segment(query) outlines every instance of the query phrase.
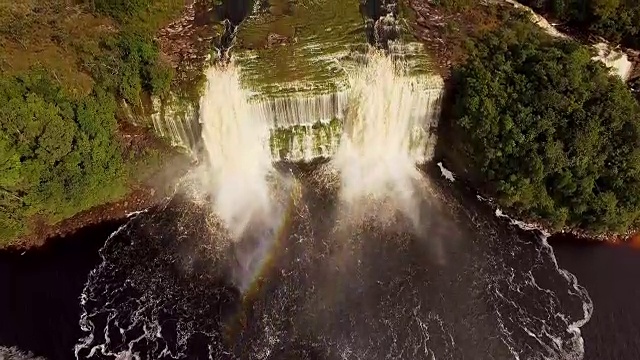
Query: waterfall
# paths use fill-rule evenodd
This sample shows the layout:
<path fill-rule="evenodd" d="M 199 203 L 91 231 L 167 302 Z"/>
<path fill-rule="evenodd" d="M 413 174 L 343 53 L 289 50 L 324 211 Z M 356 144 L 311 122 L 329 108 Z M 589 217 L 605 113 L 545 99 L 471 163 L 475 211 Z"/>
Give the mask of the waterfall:
<path fill-rule="evenodd" d="M 351 100 L 353 104 L 345 118 L 344 129 L 339 148 L 333 159 L 333 166 L 339 170 L 342 184 L 341 197 L 347 204 L 355 204 L 363 200 L 392 200 L 400 203 L 393 208 L 400 208 L 411 216 L 416 216 L 417 208 L 413 202 L 414 183 L 420 177 L 415 164 L 425 162 L 431 158 L 435 142 L 434 130 L 437 125 L 439 104 L 442 94 L 442 87 L 428 87 L 434 84 L 433 76 L 424 78 L 406 75 L 405 71 L 390 57 L 376 51 L 370 56 L 368 64 L 351 77 Z"/>
<path fill-rule="evenodd" d="M 194 151 L 199 138 L 198 115 L 197 107 L 187 101 L 178 99 L 171 96 L 165 99 L 153 98 L 152 101 L 154 112 L 151 116 L 155 132 L 160 136 L 169 140 L 173 146 L 181 147 L 189 151 Z"/>
<path fill-rule="evenodd" d="M 299 95 L 291 92 L 279 97 L 256 96 L 254 92 L 244 89 L 240 74 L 241 70 L 232 60 L 226 68 L 216 67 L 209 70 L 207 88 L 201 104 L 200 121 L 203 127 L 203 136 L 208 155 L 216 162 L 216 155 L 224 152 L 219 148 L 212 154 L 212 147 L 221 146 L 231 140 L 228 136 L 220 139 L 211 138 L 211 131 L 222 131 L 216 128 L 211 128 L 213 119 L 234 123 L 235 144 L 242 144 L 248 138 L 242 138 L 241 127 L 246 130 L 252 149 L 236 149 L 248 157 L 250 153 L 258 154 L 258 149 L 265 150 L 258 158 L 263 172 L 268 161 L 300 161 L 309 162 L 319 158 L 330 158 L 337 153 L 345 140 L 344 133 L 350 134 L 346 140 L 352 142 L 357 140 L 357 136 L 369 136 L 366 141 L 379 146 L 384 139 L 372 139 L 369 135 L 389 136 L 393 133 L 397 137 L 385 140 L 397 142 L 391 145 L 406 150 L 413 163 L 422 163 L 431 159 L 434 142 L 434 132 L 440 112 L 440 104 L 443 94 L 443 82 L 440 77 L 426 73 L 413 73 L 414 64 L 405 58 L 420 53 L 415 46 L 402 46 L 391 42 L 389 56 L 376 52 L 367 55 L 359 68 L 348 71 L 349 85 L 347 89 L 331 93 L 311 94 L 306 92 Z M 180 129 L 184 122 L 166 122 L 181 143 L 190 143 L 189 136 L 186 141 L 181 140 L 184 133 L 191 133 Z M 215 111 L 229 113 L 212 115 Z M 221 107 L 214 111 L 213 106 Z M 383 145 L 379 150 L 386 150 Z"/>
<path fill-rule="evenodd" d="M 336 118 L 342 119 L 347 106 L 348 96 L 348 91 L 335 91 L 337 92 L 314 95 L 303 95 L 301 96 L 293 95 L 285 97 L 265 98 L 256 101 L 254 106 L 260 117 L 264 118 L 273 128 L 282 128 L 291 127 L 297 125 L 309 125 L 319 121 L 322 122 L 327 122 Z"/>
<path fill-rule="evenodd" d="M 274 160 L 299 161 L 309 161 L 321 157 L 327 158 L 334 156 L 345 139 L 343 133 L 348 133 L 355 136 L 365 136 L 356 132 L 367 131 L 382 136 L 398 135 L 392 140 L 400 143 L 393 145 L 405 148 L 414 163 L 422 163 L 431 159 L 435 142 L 434 133 L 439 117 L 444 88 L 443 80 L 439 76 L 428 74 L 414 74 L 412 62 L 400 63 L 395 56 L 386 56 L 379 51 L 367 56 L 365 64 L 351 74 L 350 89 L 339 96 L 344 96 L 341 107 L 342 116 L 337 116 L 329 121 L 324 120 L 309 122 L 308 117 L 297 122 L 291 122 L 282 127 L 268 118 L 263 120 L 271 124 L 270 148 Z M 384 152 L 387 148 L 383 147 L 379 149 Z M 306 110 L 306 114 L 314 113 Z M 375 140 L 368 138 L 369 142 Z"/>
<path fill-rule="evenodd" d="M 249 101 L 249 93 L 241 88 L 238 71 L 232 62 L 224 67 L 214 66 L 207 71 L 207 82 L 204 94 L 200 103 L 200 121 L 202 125 L 202 136 L 208 159 L 206 177 L 206 188 L 211 191 L 216 212 L 223 221 L 234 237 L 240 236 L 251 221 L 270 213 L 271 207 L 268 179 L 274 172 L 269 149 L 269 127 L 262 117 L 257 116 Z"/>
<path fill-rule="evenodd" d="M 371 14 L 364 14 L 366 21 L 362 23 L 362 14 L 338 0 L 330 0 L 330 7 L 314 3 L 300 7 L 298 16 L 304 17 L 303 24 L 315 24 L 325 32 L 312 31 L 296 33 L 294 37 L 283 37 L 283 42 L 259 48 L 247 47 L 263 35 L 260 25 L 264 14 L 256 4 L 253 15 L 237 27 L 227 23 L 226 33 L 228 47 L 237 36 L 243 44 L 223 63 L 232 62 L 238 89 L 242 88 L 246 116 L 269 129 L 268 149 L 274 161 L 311 161 L 320 157 L 331 157 L 338 151 L 347 112 L 354 106 L 350 79 L 370 60 L 368 53 L 371 47 L 382 49 L 394 62 L 403 64 L 402 72 L 410 77 L 422 94 L 425 102 L 415 106 L 426 106 L 427 118 L 438 117 L 443 80 L 430 74 L 431 62 L 422 45 L 412 37 L 396 0 L 362 0 L 364 7 L 371 9 Z M 173 145 L 185 148 L 195 153 L 201 139 L 198 106 L 171 96 L 161 102 L 155 98 L 153 102 L 155 112 L 152 116 L 156 133 L 170 140 Z M 429 154 L 420 148 L 427 143 L 430 135 L 419 123 L 409 133 L 415 160 L 420 162 L 429 158 Z M 369 45 L 364 34 L 365 23 L 368 31 Z M 219 93 L 219 98 L 226 98 L 225 93 Z M 316 14 L 325 14 L 319 18 Z"/>

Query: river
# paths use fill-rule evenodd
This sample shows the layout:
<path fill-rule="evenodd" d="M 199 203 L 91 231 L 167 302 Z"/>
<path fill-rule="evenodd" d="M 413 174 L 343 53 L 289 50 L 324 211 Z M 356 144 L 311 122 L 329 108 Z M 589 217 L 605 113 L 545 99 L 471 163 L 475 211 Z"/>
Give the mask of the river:
<path fill-rule="evenodd" d="M 0 286 L 3 290 L 0 295 L 0 346 L 16 347 L 50 359 L 70 359 L 73 355 L 72 350 L 78 338 L 82 335 L 78 323 L 81 309 L 79 299 L 89 272 L 101 262 L 98 251 L 103 245 L 108 236 L 120 226 L 123 222 L 111 222 L 86 228 L 67 238 L 50 239 L 43 247 L 29 251 L 0 251 Z"/>
<path fill-rule="evenodd" d="M 637 282 L 640 277 L 640 251 L 628 246 L 617 246 L 602 244 L 586 244 L 574 241 L 552 241 L 555 253 L 560 265 L 577 276 L 580 283 L 587 289 L 594 304 L 594 312 L 589 322 L 581 329 L 585 343 L 585 360 L 611 359 L 636 359 L 640 357 L 640 292 Z"/>
<path fill-rule="evenodd" d="M 205 212 L 181 196 L 161 207 L 138 215 L 104 245 L 106 238 L 123 224 L 113 223 L 90 227 L 69 238 L 50 241 L 46 247 L 31 252 L 0 252 L 0 285 L 5 290 L 0 297 L 0 346 L 19 348 L 50 359 L 74 359 L 74 347 L 80 358 L 112 359 L 130 349 L 144 359 L 168 358 L 263 359 L 431 359 L 580 358 L 579 340 L 570 326 L 584 317 L 584 307 L 590 304 L 566 276 L 555 269 L 552 255 L 536 233 L 524 231 L 493 215 L 493 211 L 470 192 L 431 174 L 431 197 L 421 203 L 420 230 L 410 230 L 408 223 L 354 225 L 335 229 L 338 215 L 330 189 L 321 191 L 314 177 L 301 174 L 304 201 L 293 207 L 275 242 L 263 256 L 268 259 L 241 299 L 215 242 L 206 236 L 208 227 Z M 633 285 L 640 270 L 632 264 L 640 260 L 640 253 L 630 248 L 554 241 L 559 265 L 573 272 L 589 292 L 595 311 L 581 332 L 585 342 L 585 359 L 637 359 L 639 332 L 634 320 L 640 313 L 640 291 Z"/>

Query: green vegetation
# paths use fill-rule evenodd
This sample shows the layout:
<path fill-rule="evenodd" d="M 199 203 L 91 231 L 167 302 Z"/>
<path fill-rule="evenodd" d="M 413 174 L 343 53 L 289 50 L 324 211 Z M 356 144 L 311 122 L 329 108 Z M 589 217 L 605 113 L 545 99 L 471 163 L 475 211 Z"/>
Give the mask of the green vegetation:
<path fill-rule="evenodd" d="M 159 46 L 154 40 L 155 32 L 177 14 L 184 4 L 183 0 L 86 0 L 84 4 L 72 5 L 66 0 L 27 0 L 18 2 L 0 1 L 0 164 L 0 246 L 9 244 L 17 238 L 31 231 L 36 223 L 52 224 L 86 209 L 120 198 L 127 193 L 131 184 L 139 179 L 140 171 L 129 171 L 134 166 L 152 164 L 157 156 L 153 151 L 132 152 L 121 145 L 116 118 L 122 99 L 136 109 L 142 109 L 144 94 L 162 95 L 167 93 L 172 79 L 172 70 L 160 60 Z"/>
<path fill-rule="evenodd" d="M 621 43 L 627 46 L 636 48 L 640 47 L 640 2 L 633 0 L 525 0 L 521 2 L 540 12 L 547 13 L 580 29 L 594 33 L 616 43 Z"/>
<path fill-rule="evenodd" d="M 126 190 L 126 176 L 120 150 L 114 139 L 116 127 L 115 116 L 116 104 L 113 96 L 100 90 L 78 99 L 72 99 L 43 74 L 33 72 L 26 76 L 0 79 L 0 212 L 0 239 L 12 238 L 25 230 L 25 221 L 29 216 L 40 215 L 53 222 L 61 220 L 78 212 L 124 194 Z"/>
<path fill-rule="evenodd" d="M 467 10 L 473 6 L 471 5 L 475 5 L 475 0 L 434 0 L 434 4 L 439 7 L 443 8 L 449 11 L 454 11 L 458 12 L 460 11 Z"/>
<path fill-rule="evenodd" d="M 437 26 L 417 26 L 425 34 L 420 36 L 426 41 L 428 51 L 439 66 L 440 73 L 447 76 L 451 67 L 464 62 L 466 58 L 469 44 L 474 42 L 486 33 L 505 26 L 505 22 L 515 14 L 513 5 L 489 2 L 485 3 L 472 0 L 438 0 L 429 6 L 431 15 L 428 21 L 432 21 Z"/>
<path fill-rule="evenodd" d="M 102 43 L 102 51 L 95 59 L 89 69 L 94 79 L 103 87 L 134 106 L 138 105 L 142 108 L 141 95 L 143 91 L 150 94 L 159 95 L 164 95 L 168 92 L 172 77 L 171 69 L 159 62 L 159 48 L 151 39 L 149 35 L 137 33 L 133 32 L 125 32 L 118 36 L 107 39 Z"/>
<path fill-rule="evenodd" d="M 472 169 L 480 175 L 489 190 L 495 194 L 501 204 L 559 228 L 565 226 L 600 233 L 607 231 L 621 232 L 637 225 L 640 214 L 640 107 L 620 80 L 610 76 L 602 64 L 589 60 L 593 56 L 588 49 L 574 42 L 555 40 L 544 34 L 522 14 L 514 17 L 498 29 L 482 36 L 468 48 L 467 61 L 454 71 L 455 95 L 453 133 L 458 135 Z"/>

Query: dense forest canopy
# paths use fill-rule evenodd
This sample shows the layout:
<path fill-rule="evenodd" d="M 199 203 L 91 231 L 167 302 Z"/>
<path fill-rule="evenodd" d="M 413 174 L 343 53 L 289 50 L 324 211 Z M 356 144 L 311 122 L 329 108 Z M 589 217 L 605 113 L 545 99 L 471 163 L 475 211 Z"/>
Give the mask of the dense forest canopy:
<path fill-rule="evenodd" d="M 640 214 L 640 107 L 622 82 L 610 76 L 602 64 L 591 61 L 591 54 L 588 49 L 574 42 L 553 40 L 526 21 L 513 20 L 509 25 L 486 35 L 470 47 L 467 62 L 456 70 L 455 127 L 459 133 L 472 167 L 481 174 L 502 203 L 525 214 L 548 221 L 557 227 L 568 226 L 596 232 L 623 231 L 636 223 Z"/>
<path fill-rule="evenodd" d="M 128 170 L 136 159 L 125 156 L 117 134 L 117 114 L 124 101 L 133 109 L 142 108 L 142 94 L 163 95 L 170 89 L 172 69 L 160 59 L 160 51 L 154 37 L 159 27 L 178 14 L 184 5 L 184 0 L 88 0 L 76 6 L 65 0 L 27 0 L 0 3 L 0 118 L 0 245 L 30 231 L 34 222 L 54 223 L 89 208 L 118 198 L 126 194 L 137 173 Z"/>
<path fill-rule="evenodd" d="M 32 73 L 27 76 L 0 79 L 0 223 L 0 237 L 12 237 L 24 230 L 25 220 L 28 216 L 39 214 L 55 221 L 69 216 L 80 210 L 99 204 L 124 193 L 126 181 L 121 151 L 114 140 L 116 103 L 112 95 L 100 90 L 80 99 L 71 99 L 44 74 Z"/>
<path fill-rule="evenodd" d="M 605 38 L 616 43 L 622 43 L 627 46 L 636 48 L 640 47 L 640 2 L 636 0 L 523 0 L 522 3 L 531 7 L 538 12 L 548 13 L 560 20 Z"/>

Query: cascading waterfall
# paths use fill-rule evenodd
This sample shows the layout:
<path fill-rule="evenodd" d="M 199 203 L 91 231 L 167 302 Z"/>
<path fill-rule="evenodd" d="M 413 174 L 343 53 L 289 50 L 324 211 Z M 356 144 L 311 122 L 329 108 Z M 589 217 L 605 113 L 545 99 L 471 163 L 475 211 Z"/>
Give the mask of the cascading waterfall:
<path fill-rule="evenodd" d="M 180 101 L 172 97 L 162 100 L 155 98 L 152 101 L 153 107 L 155 111 L 151 116 L 153 123 L 154 129 L 158 135 L 169 140 L 172 146 L 180 147 L 189 151 L 193 151 L 196 147 L 199 137 L 198 116 L 198 112 L 195 106 L 185 101 Z"/>
<path fill-rule="evenodd" d="M 332 93 L 313 95 L 292 96 L 260 99 L 253 104 L 260 117 L 264 119 L 274 128 L 285 128 L 297 125 L 311 125 L 317 122 L 327 122 L 334 119 L 342 119 L 346 110 L 348 101 L 348 91 L 343 90 Z"/>
<path fill-rule="evenodd" d="M 242 88 L 238 70 L 232 60 L 224 66 L 214 66 L 207 71 L 207 83 L 200 105 L 200 120 L 202 124 L 202 136 L 207 159 L 199 174 L 206 193 L 210 194 L 215 214 L 231 237 L 230 249 L 233 260 L 230 265 L 234 284 L 243 291 L 251 284 L 266 258 L 266 254 L 273 244 L 285 220 L 288 201 L 292 193 L 293 183 L 285 176 L 277 172 L 273 166 L 269 145 L 270 128 L 265 118 L 255 111 L 255 107 L 249 102 L 250 96 L 249 92 Z M 217 225 L 213 232 L 220 232 Z"/>
<path fill-rule="evenodd" d="M 374 106 L 371 112 L 375 112 L 388 101 L 396 102 L 386 104 L 387 110 L 384 116 L 408 116 L 405 125 L 410 127 L 398 134 L 406 146 L 414 163 L 422 163 L 430 159 L 435 141 L 432 138 L 440 112 L 440 104 L 443 93 L 443 83 L 440 77 L 433 75 L 408 75 L 394 56 L 386 56 L 377 52 L 373 55 L 367 55 L 361 68 L 352 72 L 349 89 L 330 94 L 291 96 L 271 99 L 257 98 L 249 91 L 241 88 L 239 69 L 231 64 L 224 74 L 233 74 L 233 78 L 225 79 L 222 83 L 234 88 L 235 106 L 242 109 L 236 111 L 240 116 L 252 119 L 242 123 L 259 124 L 250 131 L 261 131 L 257 135 L 261 140 L 253 145 L 266 146 L 267 154 L 261 154 L 262 160 L 266 161 L 269 154 L 272 161 L 301 161 L 308 162 L 318 158 L 329 158 L 337 153 L 343 138 L 344 127 L 362 115 L 352 115 L 362 113 L 363 107 Z M 227 105 L 228 98 L 218 94 L 227 94 L 227 90 L 208 83 L 205 99 L 211 98 L 220 101 L 219 105 Z M 387 91 L 399 91 L 398 95 L 405 98 L 387 98 Z M 383 82 L 388 89 L 372 90 Z M 201 108 L 201 122 L 206 125 L 204 110 Z M 389 126 L 389 124 L 369 124 L 368 127 Z M 383 91 L 380 96 L 372 100 L 375 91 Z M 364 118 L 372 116 L 369 112 L 360 122 L 368 122 Z M 209 142 L 208 135 L 204 134 L 205 143 Z M 394 110 L 397 106 L 405 106 L 405 108 Z M 348 113 L 351 119 L 346 119 Z"/>
<path fill-rule="evenodd" d="M 279 118 L 277 113 L 260 111 L 261 117 L 268 116 L 263 120 L 271 124 L 271 133 L 270 146 L 274 160 L 299 161 L 309 162 L 317 158 L 327 158 L 335 155 L 342 140 L 343 127 L 349 126 L 351 114 L 362 110 L 363 103 L 369 103 L 373 84 L 385 80 L 387 85 L 406 88 L 404 95 L 411 96 L 412 100 L 402 99 L 393 99 L 399 103 L 387 105 L 390 110 L 411 100 L 410 108 L 397 111 L 398 116 L 411 116 L 407 125 L 412 127 L 401 135 L 406 137 L 407 145 L 412 157 L 417 164 L 430 160 L 435 141 L 431 138 L 439 117 L 441 101 L 444 91 L 442 79 L 438 76 L 428 74 L 408 75 L 406 69 L 399 69 L 402 65 L 393 65 L 397 62 L 397 56 L 385 56 L 381 53 L 367 56 L 368 64 L 353 73 L 349 91 L 340 92 L 339 111 L 331 120 L 321 111 L 315 111 L 313 107 L 302 106 L 295 111 L 304 114 L 295 122 L 296 116 L 286 115 L 281 118 L 288 119 L 286 123 L 272 121 Z M 355 88 L 356 83 L 352 80 L 362 78 L 365 71 L 384 61 L 389 71 L 395 74 L 393 79 L 383 80 L 377 79 L 375 73 L 368 77 L 369 84 L 362 83 L 362 88 Z M 290 98 L 279 100 L 290 105 Z M 378 97 L 375 101 L 389 101 Z M 305 103 L 297 102 L 299 106 Z"/>
<path fill-rule="evenodd" d="M 274 174 L 269 148 L 269 128 L 262 118 L 257 116 L 248 101 L 249 93 L 240 87 L 239 74 L 232 62 L 224 67 L 212 67 L 207 72 L 207 85 L 200 104 L 200 120 L 202 124 L 202 136 L 208 159 L 205 183 L 207 188 L 212 191 L 216 212 L 224 222 L 234 237 L 239 237 L 252 220 L 257 217 L 266 216 L 271 212 L 271 204 L 268 178 Z"/>
<path fill-rule="evenodd" d="M 318 94 L 311 95 L 307 94 L 273 98 L 259 98 L 251 101 L 257 116 L 270 125 L 271 131 L 270 143 L 271 153 L 275 160 L 300 161 L 311 161 L 316 158 L 329 157 L 336 151 L 341 132 L 340 124 L 347 110 L 349 97 L 349 93 L 346 89 L 332 93 Z"/>
<path fill-rule="evenodd" d="M 381 200 L 392 199 L 412 208 L 413 183 L 420 177 L 415 164 L 426 162 L 431 158 L 435 141 L 433 133 L 437 124 L 437 113 L 434 109 L 439 107 L 442 92 L 441 87 L 433 88 L 433 78 L 405 76 L 403 70 L 389 57 L 380 52 L 375 52 L 370 55 L 368 64 L 351 77 L 351 88 L 352 106 L 345 120 L 344 131 L 339 148 L 333 161 L 334 166 L 340 171 L 342 186 L 342 199 L 350 205 L 365 199 Z M 412 213 L 411 209 L 405 207 L 406 213 Z"/>
<path fill-rule="evenodd" d="M 301 79 L 278 82 L 279 78 L 274 75 L 272 82 L 265 83 L 261 80 L 265 70 L 255 65 L 257 57 L 250 51 L 244 50 L 235 55 L 238 64 L 243 64 L 240 79 L 256 121 L 266 124 L 270 127 L 270 148 L 273 159 L 277 161 L 311 161 L 317 158 L 330 157 L 337 151 L 345 115 L 348 110 L 351 92 L 345 74 L 356 72 L 368 56 L 366 48 L 370 45 L 382 49 L 395 61 L 405 63 L 411 75 L 425 77 L 424 73 L 430 62 L 420 43 L 410 36 L 403 25 L 396 0 L 381 0 L 372 5 L 364 0 L 363 6 L 376 8 L 367 21 L 371 44 L 348 42 L 337 48 L 328 56 L 313 57 L 312 67 L 292 68 L 292 73 L 302 72 Z M 197 104 L 171 97 L 161 102 L 153 98 L 153 123 L 157 134 L 170 140 L 172 144 L 196 153 L 201 139 Z M 221 52 L 226 54 L 236 35 L 238 23 L 225 22 L 226 28 Z M 304 53 L 321 53 L 319 45 L 312 42 L 319 39 L 313 38 L 311 43 L 299 49 Z M 426 91 L 430 93 L 441 92 L 442 81 L 434 81 Z M 315 72 L 314 68 L 322 66 L 331 69 Z M 432 113 L 440 113 L 436 103 L 432 109 Z M 338 44 L 345 39 L 336 37 Z M 326 71 L 331 73 L 332 77 L 327 77 Z M 256 3 L 255 13 L 259 10 Z M 226 63 L 230 58 L 224 57 Z M 329 59 L 328 64 L 321 65 Z"/>

